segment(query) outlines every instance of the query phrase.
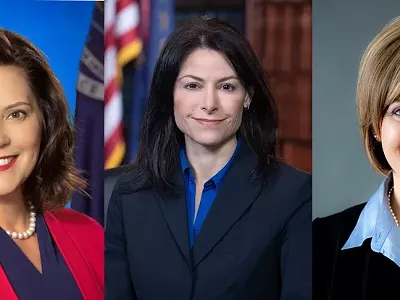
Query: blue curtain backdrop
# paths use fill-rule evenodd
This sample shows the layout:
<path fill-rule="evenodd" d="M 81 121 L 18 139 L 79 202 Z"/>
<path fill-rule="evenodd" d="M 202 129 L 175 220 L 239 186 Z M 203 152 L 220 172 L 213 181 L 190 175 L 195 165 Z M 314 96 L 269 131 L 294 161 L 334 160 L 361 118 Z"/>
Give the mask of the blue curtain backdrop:
<path fill-rule="evenodd" d="M 20 34 L 26 37 L 43 51 L 46 55 L 51 67 L 62 84 L 65 91 L 72 115 L 74 114 L 76 103 L 76 90 L 79 71 L 79 63 L 92 17 L 92 13 L 95 2 L 89 1 L 2 1 L 0 11 L 0 27 Z"/>

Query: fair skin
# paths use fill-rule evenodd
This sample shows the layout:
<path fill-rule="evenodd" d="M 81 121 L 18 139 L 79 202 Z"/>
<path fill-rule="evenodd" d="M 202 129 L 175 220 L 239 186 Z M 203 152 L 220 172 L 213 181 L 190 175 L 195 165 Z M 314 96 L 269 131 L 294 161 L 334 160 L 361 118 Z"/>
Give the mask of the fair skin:
<path fill-rule="evenodd" d="M 386 159 L 391 167 L 393 175 L 394 183 L 394 191 L 391 198 L 392 202 L 392 208 L 394 211 L 398 220 L 400 221 L 400 101 L 396 101 L 390 105 L 382 121 L 380 133 L 378 139 L 382 144 L 382 146 Z"/>
<path fill-rule="evenodd" d="M 4 170 L 0 168 L 0 227 L 4 230 L 20 232 L 27 230 L 29 222 L 29 210 L 23 195 L 23 184 L 32 172 L 37 162 L 39 156 L 41 127 L 40 123 L 39 110 L 29 85 L 27 77 L 25 73 L 22 69 L 12 66 L 0 66 L 0 158 L 11 157 L 15 160 L 13 165 L 9 168 Z M 36 233 L 29 238 L 24 240 L 12 239 L 40 273 L 42 272 L 39 248 Z M 0 159 L 0 164 L 6 164 L 5 159 Z"/>
<path fill-rule="evenodd" d="M 199 206 L 204 184 L 222 169 L 232 156 L 237 144 L 236 133 L 241 125 L 243 109 L 250 105 L 251 98 L 240 81 L 228 59 L 218 52 L 206 49 L 198 49 L 191 53 L 183 63 L 174 88 L 174 115 L 177 126 L 184 134 L 186 154 L 195 176 L 196 186 L 195 215 Z"/>

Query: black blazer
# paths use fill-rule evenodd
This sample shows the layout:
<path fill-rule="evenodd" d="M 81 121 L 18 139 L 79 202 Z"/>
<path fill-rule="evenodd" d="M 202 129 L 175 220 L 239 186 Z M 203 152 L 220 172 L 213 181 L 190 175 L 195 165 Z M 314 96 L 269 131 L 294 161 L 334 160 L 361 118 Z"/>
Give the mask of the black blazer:
<path fill-rule="evenodd" d="M 393 262 L 381 254 L 373 252 L 370 245 L 371 239 L 367 239 L 361 247 L 345 250 L 341 250 L 355 227 L 361 212 L 365 205 L 365 203 L 350 208 L 344 211 L 328 217 L 316 219 L 313 223 L 313 299 L 318 300 L 379 300 L 400 299 L 400 290 L 398 285 L 400 282 L 400 268 Z"/>
<path fill-rule="evenodd" d="M 104 171 L 104 215 L 105 219 L 104 220 L 104 224 L 106 224 L 108 208 L 109 202 L 116 183 L 116 182 L 121 175 L 128 170 L 129 166 L 127 165 L 123 165 L 121 166 L 116 168 L 108 169 Z"/>
<path fill-rule="evenodd" d="M 195 241 L 193 248 L 189 247 L 187 215 L 184 188 L 184 180 L 180 169 L 177 168 L 173 182 L 180 187 L 180 192 L 162 192 L 156 189 L 150 189 L 137 192 L 130 192 L 123 188 L 135 175 L 131 173 L 122 175 L 117 183 L 110 202 L 106 229 L 105 276 L 105 299 L 174 300 L 206 300 L 223 299 L 258 300 L 256 299 L 311 300 L 311 236 L 312 232 L 311 201 L 311 175 L 307 174 L 281 163 L 275 169 L 271 168 L 265 172 L 265 179 L 250 180 L 249 175 L 256 165 L 256 157 L 247 146 L 243 145 L 232 164 L 228 173 Z"/>

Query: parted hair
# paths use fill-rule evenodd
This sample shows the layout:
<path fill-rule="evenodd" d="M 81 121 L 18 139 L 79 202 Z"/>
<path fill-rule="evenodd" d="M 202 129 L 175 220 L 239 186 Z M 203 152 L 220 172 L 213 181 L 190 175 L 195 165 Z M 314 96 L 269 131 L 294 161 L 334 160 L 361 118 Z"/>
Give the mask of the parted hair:
<path fill-rule="evenodd" d="M 385 157 L 382 146 L 379 140 L 379 135 L 382 121 L 386 113 L 389 106 L 394 102 L 400 100 L 400 18 L 396 18 L 382 29 L 382 30 L 372 41 L 368 46 L 363 55 L 361 60 L 356 94 L 360 129 L 361 135 L 367 155 L 371 164 L 376 171 L 384 176 L 392 169 Z"/>
<path fill-rule="evenodd" d="M 184 134 L 178 129 L 174 118 L 173 89 L 182 64 L 191 53 L 197 49 L 208 49 L 217 51 L 227 57 L 247 91 L 252 91 L 252 99 L 250 107 L 243 112 L 242 122 L 237 132 L 258 157 L 258 166 L 253 174 L 257 176 L 262 174 L 263 170 L 268 166 L 274 165 L 277 160 L 276 153 L 276 136 L 278 125 L 278 111 L 267 80 L 266 74 L 260 61 L 247 40 L 235 27 L 226 22 L 216 19 L 204 17 L 187 20 L 178 25 L 172 34 L 168 37 L 163 48 L 160 53 L 154 69 L 149 96 L 141 127 L 140 144 L 136 159 L 131 165 L 131 169 L 136 171 L 135 179 L 130 183 L 133 190 L 159 184 L 164 187 L 172 187 L 170 180 L 172 174 L 179 166 L 179 150 L 184 144 Z"/>
<path fill-rule="evenodd" d="M 38 160 L 34 169 L 23 185 L 24 196 L 31 201 L 39 210 L 49 210 L 64 207 L 67 203 L 74 190 L 83 191 L 85 184 L 85 180 L 79 176 L 78 171 L 75 167 L 74 156 L 74 132 L 69 111 L 69 107 L 62 86 L 47 62 L 43 53 L 27 39 L 13 32 L 0 28 L 0 66 L 14 66 L 24 70 L 41 115 L 41 142 Z"/>

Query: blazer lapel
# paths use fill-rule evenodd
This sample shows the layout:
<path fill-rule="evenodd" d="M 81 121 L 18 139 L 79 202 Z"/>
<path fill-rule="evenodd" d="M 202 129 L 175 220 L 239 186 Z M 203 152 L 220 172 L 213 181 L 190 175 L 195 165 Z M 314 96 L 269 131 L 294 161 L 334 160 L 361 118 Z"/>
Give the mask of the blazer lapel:
<path fill-rule="evenodd" d="M 175 187 L 167 191 L 163 191 L 159 188 L 155 188 L 155 197 L 159 205 L 165 220 L 179 248 L 188 264 L 190 265 L 190 248 L 189 243 L 188 222 L 185 192 L 184 183 L 184 179 L 180 169 L 177 169 L 172 180 Z"/>
<path fill-rule="evenodd" d="M 260 194 L 263 183 L 262 177 L 252 181 L 250 177 L 251 171 L 257 166 L 257 157 L 246 144 L 243 144 L 231 166 L 224 181 L 221 186 L 217 196 L 212 205 L 209 212 L 195 241 L 193 251 L 193 268 L 195 268 L 217 244 L 250 206 Z"/>
<path fill-rule="evenodd" d="M 0 264 L 0 283 L 1 299 L 14 300 L 18 300 L 18 298 L 15 293 L 3 269 Z"/>
<path fill-rule="evenodd" d="M 68 230 L 62 225 L 52 213 L 47 211 L 44 215 L 46 223 L 53 238 L 65 260 L 74 277 L 85 300 L 91 300 L 100 299 L 104 297 L 100 287 L 96 284 L 85 259 L 72 236 L 70 235 Z"/>

